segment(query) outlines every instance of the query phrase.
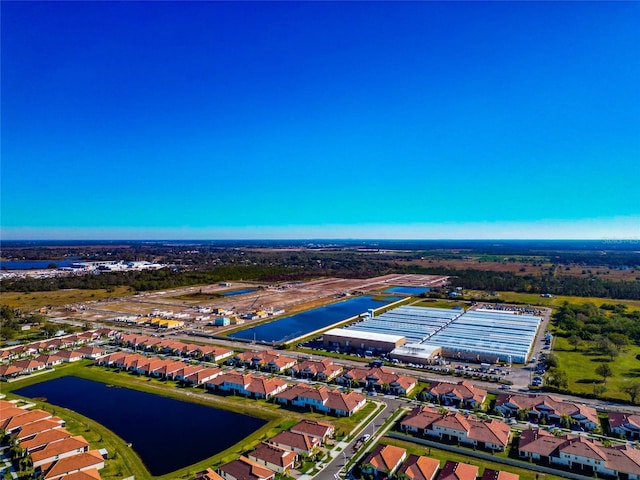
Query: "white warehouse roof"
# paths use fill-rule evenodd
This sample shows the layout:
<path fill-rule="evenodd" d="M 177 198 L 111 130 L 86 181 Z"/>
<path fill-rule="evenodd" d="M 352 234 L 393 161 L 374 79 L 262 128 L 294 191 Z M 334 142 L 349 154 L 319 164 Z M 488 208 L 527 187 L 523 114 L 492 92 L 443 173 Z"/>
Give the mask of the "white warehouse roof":
<path fill-rule="evenodd" d="M 369 340 L 385 342 L 395 343 L 405 338 L 403 335 L 396 335 L 384 334 L 366 331 L 360 331 L 352 329 L 341 329 L 335 328 L 325 332 L 324 335 L 330 335 L 339 337 L 363 340 Z"/>

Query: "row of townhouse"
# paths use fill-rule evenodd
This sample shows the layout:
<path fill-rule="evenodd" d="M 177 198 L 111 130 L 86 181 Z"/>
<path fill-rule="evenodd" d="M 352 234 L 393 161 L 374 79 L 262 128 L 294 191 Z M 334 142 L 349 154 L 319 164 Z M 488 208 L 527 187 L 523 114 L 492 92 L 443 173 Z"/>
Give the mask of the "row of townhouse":
<path fill-rule="evenodd" d="M 304 384 L 295 385 L 289 388 L 289 384 L 281 378 L 252 374 L 246 374 L 233 371 L 223 372 L 219 367 L 208 367 L 201 365 L 188 365 L 181 361 L 151 357 L 136 353 L 116 352 L 96 359 L 96 364 L 126 370 L 142 375 L 178 381 L 197 386 L 202 384 L 207 390 L 231 393 L 259 399 L 267 399 L 274 397 L 276 402 L 285 405 L 303 408 L 309 408 L 315 411 L 341 416 L 350 416 L 366 404 L 366 397 L 356 392 L 342 392 L 322 386 L 317 388 Z"/>
<path fill-rule="evenodd" d="M 409 393 L 416 387 L 418 382 L 416 378 L 394 373 L 393 371 L 383 367 L 371 367 L 369 368 L 355 368 L 351 369 L 336 379 L 337 383 L 348 386 L 353 386 L 357 385 L 370 390 L 375 390 L 398 395 L 404 395 Z"/>
<path fill-rule="evenodd" d="M 94 330 L 43 340 L 15 346 L 0 350 L 0 361 L 5 362 L 11 362 L 41 354 L 79 347 L 89 344 L 101 338 L 111 338 L 115 336 L 117 331 L 107 328 L 103 328 Z"/>
<path fill-rule="evenodd" d="M 365 406 L 366 402 L 366 397 L 360 393 L 354 392 L 342 392 L 337 390 L 333 390 L 325 386 L 321 386 L 316 388 L 306 384 L 297 384 L 275 396 L 275 401 L 283 405 L 296 407 L 338 416 L 350 416 Z"/>
<path fill-rule="evenodd" d="M 439 382 L 435 382 L 422 392 L 422 396 L 426 400 L 439 403 L 443 405 L 449 405 L 461 408 L 475 408 L 479 407 L 485 402 L 487 395 L 487 391 L 476 387 L 469 381 L 464 380 L 457 383 Z"/>
<path fill-rule="evenodd" d="M 232 461 L 220 466 L 217 473 L 211 468 L 197 474 L 194 480 L 273 480 L 277 473 L 286 475 L 294 469 L 296 463 L 301 455 L 307 457 L 312 455 L 326 440 L 334 434 L 334 426 L 328 423 L 303 420 L 298 424 L 266 441 L 259 444 L 251 451 Z"/>
<path fill-rule="evenodd" d="M 479 467 L 465 463 L 448 461 L 440 469 L 440 461 L 429 457 L 412 454 L 407 456 L 406 450 L 397 446 L 379 444 L 362 462 L 362 471 L 377 476 L 389 477 L 393 475 L 400 480 L 477 480 L 479 473 Z M 519 475 L 507 472 L 494 470 L 486 468 L 480 480 L 519 480 Z"/>
<path fill-rule="evenodd" d="M 84 358 L 89 359 L 95 359 L 104 354 L 104 350 L 100 348 L 90 346 L 86 346 L 72 350 L 59 350 L 54 353 L 41 354 L 33 358 L 27 358 L 4 365 L 0 365 L 0 379 L 9 379 L 24 375 L 28 375 L 60 364 L 78 361 Z"/>
<path fill-rule="evenodd" d="M 171 355 L 201 359 L 213 362 L 217 362 L 233 356 L 233 351 L 226 348 L 209 345 L 200 345 L 185 343 L 176 340 L 136 334 L 125 334 L 119 333 L 114 343 L 122 346 L 139 350 L 147 351 L 153 353 L 159 353 Z"/>
<path fill-rule="evenodd" d="M 250 351 L 238 353 L 228 360 L 229 364 L 234 366 L 243 367 L 275 373 L 284 373 L 296 366 L 298 362 L 296 358 L 286 356 L 272 350 L 270 351 Z"/>
<path fill-rule="evenodd" d="M 178 381 L 193 385 L 202 385 L 220 375 L 223 371 L 218 367 L 209 367 L 202 365 L 191 365 L 184 362 L 170 359 L 164 359 L 156 357 L 150 357 L 137 353 L 115 352 L 108 355 L 98 358 L 95 363 L 101 366 L 111 367 L 133 372 L 140 375 L 144 375 L 152 377 Z"/>
<path fill-rule="evenodd" d="M 0 400 L 0 427 L 11 438 L 16 439 L 20 448 L 24 449 L 30 457 L 36 473 L 46 480 L 69 480 L 85 478 L 101 479 L 98 470 L 104 467 L 104 460 L 102 454 L 96 450 L 91 450 L 88 442 L 81 436 L 74 436 L 64 428 L 65 423 L 62 419 L 42 410 L 30 410 L 18 407 L 12 402 Z"/>
<path fill-rule="evenodd" d="M 640 480 L 640 450 L 627 445 L 609 446 L 604 446 L 601 442 L 581 436 L 573 435 L 556 436 L 544 430 L 536 429 L 529 429 L 522 432 L 519 441 L 519 454 L 521 458 L 530 459 L 539 465 L 556 466 L 561 466 L 583 474 L 590 475 L 597 474 L 627 480 Z"/>
<path fill-rule="evenodd" d="M 585 430 L 591 431 L 600 426 L 596 408 L 580 404 L 565 402 L 560 399 L 547 395 L 536 395 L 502 394 L 497 397 L 494 408 L 498 412 L 507 417 L 514 417 L 522 414 L 526 419 L 539 422 L 543 421 L 549 424 L 559 425 L 567 422 L 578 425 Z"/>
<path fill-rule="evenodd" d="M 442 413 L 432 408 L 424 406 L 415 407 L 400 423 L 401 430 L 447 441 L 453 441 L 495 451 L 504 451 L 508 446 L 511 436 L 511 428 L 503 422 L 494 419 L 488 420 L 477 419 L 470 415 L 465 416 L 458 412 L 446 412 Z"/>

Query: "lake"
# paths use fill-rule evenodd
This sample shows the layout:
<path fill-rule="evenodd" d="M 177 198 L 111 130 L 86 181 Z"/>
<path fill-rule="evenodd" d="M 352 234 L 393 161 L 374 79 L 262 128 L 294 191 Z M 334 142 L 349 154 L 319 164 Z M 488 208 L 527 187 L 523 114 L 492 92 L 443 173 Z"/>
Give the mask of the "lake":
<path fill-rule="evenodd" d="M 258 289 L 250 288 L 248 288 L 244 289 L 221 292 L 220 294 L 223 296 L 234 296 L 249 293 L 256 292 L 257 290 Z"/>
<path fill-rule="evenodd" d="M 0 261 L 0 268 L 11 270 L 45 269 L 51 264 L 55 264 L 58 268 L 63 267 L 68 267 L 77 261 L 69 260 L 30 260 L 28 261 Z"/>
<path fill-rule="evenodd" d="M 430 292 L 430 288 L 426 287 L 422 287 L 400 286 L 392 287 L 384 290 L 385 293 L 394 293 L 410 295 L 419 295 L 426 292 Z"/>
<path fill-rule="evenodd" d="M 362 296 L 343 301 L 290 316 L 254 327 L 250 327 L 246 329 L 229 334 L 229 337 L 234 338 L 270 342 L 281 342 L 293 339 L 365 312 L 369 309 L 381 307 L 391 302 L 376 300 L 369 296 Z"/>
<path fill-rule="evenodd" d="M 103 383 L 70 376 L 43 382 L 14 391 L 16 394 L 31 398 L 43 397 L 49 403 L 70 409 L 96 421 L 112 431 L 126 442 L 132 444 L 132 448 L 139 456 L 151 474 L 155 476 L 163 475 L 198 462 L 227 449 L 266 424 L 265 420 L 228 411 L 120 387 L 109 387 Z"/>

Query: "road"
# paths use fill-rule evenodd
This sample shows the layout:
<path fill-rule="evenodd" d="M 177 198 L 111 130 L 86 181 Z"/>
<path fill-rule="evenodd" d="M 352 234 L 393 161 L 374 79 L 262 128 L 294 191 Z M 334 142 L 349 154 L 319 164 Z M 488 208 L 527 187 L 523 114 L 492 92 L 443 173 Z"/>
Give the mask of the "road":
<path fill-rule="evenodd" d="M 353 447 L 360 437 L 366 433 L 370 434 L 372 438 L 367 441 L 369 445 L 376 442 L 377 436 L 383 434 L 379 430 L 390 417 L 396 413 L 400 407 L 407 406 L 407 402 L 395 398 L 378 396 L 376 400 L 384 402 L 385 406 L 370 423 L 367 424 L 350 442 L 340 446 L 343 450 L 320 472 L 314 478 L 320 480 L 335 480 L 336 476 L 343 471 L 344 466 L 355 456 L 361 456 L 365 454 L 367 449 L 363 446 L 359 451 L 355 452 Z"/>

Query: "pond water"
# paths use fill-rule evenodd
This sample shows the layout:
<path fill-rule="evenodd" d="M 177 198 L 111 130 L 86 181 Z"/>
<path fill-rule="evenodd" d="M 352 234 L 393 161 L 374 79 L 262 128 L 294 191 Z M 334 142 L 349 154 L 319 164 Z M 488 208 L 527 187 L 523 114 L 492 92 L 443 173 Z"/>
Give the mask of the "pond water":
<path fill-rule="evenodd" d="M 249 293 L 256 292 L 257 290 L 258 289 L 251 288 L 248 288 L 244 289 L 230 291 L 226 291 L 221 293 L 222 296 L 234 296 Z"/>
<path fill-rule="evenodd" d="M 0 261 L 0 268 L 4 269 L 13 270 L 43 269 L 47 269 L 49 265 L 55 264 L 58 268 L 63 267 L 68 267 L 77 261 L 69 260 L 30 260 L 28 261 Z"/>
<path fill-rule="evenodd" d="M 203 460 L 232 446 L 264 425 L 266 421 L 258 418 L 201 405 L 125 388 L 111 386 L 98 382 L 70 376 L 43 382 L 17 390 L 16 394 L 31 398 L 43 397 L 49 403 L 70 409 L 96 421 L 112 431 L 132 446 L 152 475 L 157 476 L 166 474 Z"/>
<path fill-rule="evenodd" d="M 232 333 L 228 337 L 250 340 L 269 342 L 281 342 L 302 336 L 359 314 L 364 313 L 369 309 L 381 307 L 391 302 L 376 300 L 369 296 L 361 296 L 304 312 L 271 322 Z"/>
<path fill-rule="evenodd" d="M 426 287 L 422 287 L 400 286 L 392 287 L 384 290 L 385 293 L 394 293 L 410 295 L 419 295 L 426 292 L 430 292 L 430 288 Z"/>

